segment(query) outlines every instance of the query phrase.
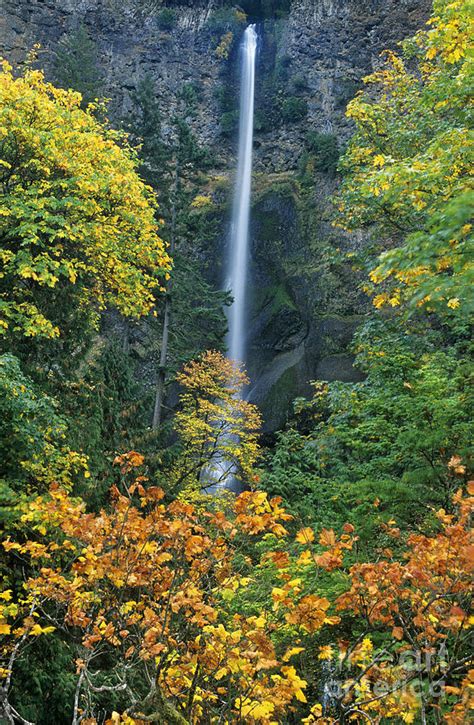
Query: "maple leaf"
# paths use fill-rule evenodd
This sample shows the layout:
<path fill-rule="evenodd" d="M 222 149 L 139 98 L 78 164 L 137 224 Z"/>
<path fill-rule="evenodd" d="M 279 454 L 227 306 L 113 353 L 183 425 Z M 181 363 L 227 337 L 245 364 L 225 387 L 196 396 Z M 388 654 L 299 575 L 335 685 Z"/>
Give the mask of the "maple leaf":
<path fill-rule="evenodd" d="M 309 527 L 305 527 L 300 530 L 296 535 L 295 540 L 299 543 L 303 544 L 307 544 L 313 542 L 315 538 L 313 530 Z"/>
<path fill-rule="evenodd" d="M 336 543 L 336 539 L 334 531 L 332 529 L 328 530 L 323 528 L 319 536 L 319 543 L 323 546 L 328 547 L 333 547 Z"/>
<path fill-rule="evenodd" d="M 333 658 L 333 649 L 331 645 L 326 645 L 319 648 L 318 659 L 321 660 L 329 660 Z"/>

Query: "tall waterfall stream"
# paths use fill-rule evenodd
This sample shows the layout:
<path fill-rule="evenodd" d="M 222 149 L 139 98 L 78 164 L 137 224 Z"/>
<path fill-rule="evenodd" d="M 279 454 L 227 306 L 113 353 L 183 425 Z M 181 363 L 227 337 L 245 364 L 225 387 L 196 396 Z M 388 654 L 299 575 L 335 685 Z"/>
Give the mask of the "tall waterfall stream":
<path fill-rule="evenodd" d="M 239 364 L 245 363 L 246 343 L 246 307 L 249 251 L 249 233 L 254 115 L 255 75 L 257 44 L 258 36 L 254 25 L 249 25 L 245 31 L 241 45 L 241 77 L 238 163 L 233 205 L 229 251 L 227 263 L 226 288 L 230 290 L 233 300 L 228 316 L 229 331 L 227 341 L 229 358 Z M 212 470 L 207 469 L 205 473 L 216 482 L 207 488 L 208 493 L 216 493 L 223 490 L 238 490 L 232 468 L 227 464 L 217 461 Z"/>
<path fill-rule="evenodd" d="M 241 47 L 241 82 L 238 163 L 232 219 L 228 267 L 228 285 L 233 297 L 233 303 L 229 312 L 229 328 L 228 343 L 229 357 L 239 363 L 245 362 L 246 335 L 246 310 L 250 209 L 254 112 L 255 73 L 257 42 L 257 33 L 254 25 L 250 25 L 245 31 Z"/>

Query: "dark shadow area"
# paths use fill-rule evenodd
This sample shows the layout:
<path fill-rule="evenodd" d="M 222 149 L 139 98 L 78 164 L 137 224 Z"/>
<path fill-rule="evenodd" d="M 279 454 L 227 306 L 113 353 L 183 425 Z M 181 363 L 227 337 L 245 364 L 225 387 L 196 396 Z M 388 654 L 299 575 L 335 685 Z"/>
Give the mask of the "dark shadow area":
<path fill-rule="evenodd" d="M 223 0 L 216 5 L 216 9 L 223 8 L 239 7 L 247 14 L 249 22 L 257 22 L 267 19 L 283 17 L 288 14 L 293 0 L 242 0 L 235 2 L 235 0 Z M 162 8 L 195 7 L 206 4 L 205 0 L 165 0 L 161 2 L 158 0 L 139 0 L 144 5 L 153 6 L 157 9 Z"/>
<path fill-rule="evenodd" d="M 270 18 L 275 18 L 282 17 L 289 12 L 291 4 L 291 0 L 241 0 L 240 5 L 248 16 L 249 21 L 258 21 Z"/>

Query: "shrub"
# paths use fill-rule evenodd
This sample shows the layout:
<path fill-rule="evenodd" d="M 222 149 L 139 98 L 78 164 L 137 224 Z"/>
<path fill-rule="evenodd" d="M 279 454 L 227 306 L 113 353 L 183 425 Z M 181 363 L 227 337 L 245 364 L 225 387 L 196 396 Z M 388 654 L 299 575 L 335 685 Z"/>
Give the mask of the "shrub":
<path fill-rule="evenodd" d="M 213 205 L 212 198 L 208 195 L 200 195 L 196 195 L 191 203 L 191 208 L 196 209 L 208 208 Z"/>
<path fill-rule="evenodd" d="M 221 59 L 226 60 L 228 59 L 232 46 L 234 38 L 234 33 L 228 30 L 221 38 L 218 46 L 215 51 L 216 56 Z"/>
<path fill-rule="evenodd" d="M 195 83 L 185 83 L 182 87 L 179 93 L 179 97 L 188 107 L 192 108 L 199 102 L 200 98 L 200 87 Z"/>
<path fill-rule="evenodd" d="M 315 157 L 315 164 L 316 170 L 328 173 L 335 173 L 340 153 L 338 143 L 337 137 L 333 134 L 322 133 L 311 131 L 307 134 L 306 143 L 308 149 Z"/>
<path fill-rule="evenodd" d="M 171 8 L 163 8 L 159 13 L 157 17 L 158 24 L 161 30 L 165 31 L 169 31 L 173 29 L 176 25 L 177 21 L 177 15 L 175 10 Z"/>
<path fill-rule="evenodd" d="M 296 93 L 305 91 L 308 89 L 308 85 L 306 77 L 302 74 L 298 74 L 293 77 L 291 81 L 293 88 Z"/>
<path fill-rule="evenodd" d="M 282 56 L 281 56 L 278 62 L 278 65 L 284 68 L 288 68 L 290 67 L 292 63 L 292 59 L 290 55 L 286 54 Z"/>
<path fill-rule="evenodd" d="M 255 132 L 268 132 L 273 128 L 270 113 L 259 110 L 256 110 L 254 118 L 254 128 Z"/>
<path fill-rule="evenodd" d="M 290 96 L 283 101 L 281 107 L 281 116 L 284 123 L 295 123 L 304 119 L 307 115 L 308 109 L 306 100 L 298 97 Z"/>
<path fill-rule="evenodd" d="M 226 8 L 224 7 L 212 12 L 207 21 L 206 26 L 212 33 L 221 34 L 230 31 L 238 31 L 246 21 L 246 17 L 244 13 L 233 8 Z"/>
<path fill-rule="evenodd" d="M 237 128 L 239 114 L 237 110 L 234 110 L 223 113 L 221 119 L 221 131 L 222 135 L 227 136 L 232 136 L 235 132 Z"/>

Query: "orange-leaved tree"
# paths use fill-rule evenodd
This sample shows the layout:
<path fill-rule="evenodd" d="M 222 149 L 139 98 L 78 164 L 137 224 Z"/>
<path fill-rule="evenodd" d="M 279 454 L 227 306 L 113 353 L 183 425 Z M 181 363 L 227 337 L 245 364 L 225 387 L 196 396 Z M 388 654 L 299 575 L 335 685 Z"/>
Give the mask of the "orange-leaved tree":
<path fill-rule="evenodd" d="M 349 570 L 350 587 L 337 601 L 337 608 L 342 615 L 356 615 L 352 640 L 340 641 L 338 649 L 329 647 L 321 656 L 333 662 L 335 680 L 332 699 L 324 712 L 321 703 L 315 705 L 305 723 L 364 722 L 380 723 L 389 720 L 410 723 L 446 722 L 455 725 L 468 722 L 474 706 L 473 686 L 474 678 L 471 631 L 474 620 L 471 609 L 474 562 L 474 536 L 471 521 L 474 504 L 474 482 L 470 482 L 465 493 L 460 489 L 454 496 L 455 513 L 448 515 L 443 509 L 437 512 L 441 530 L 433 535 L 413 534 L 409 537 L 404 561 L 395 561 L 391 550 L 385 550 L 381 559 L 375 562 L 354 564 Z M 397 538 L 401 532 L 393 525 L 392 532 Z"/>
<path fill-rule="evenodd" d="M 121 488 L 113 488 L 110 510 L 88 514 L 82 501 L 72 498 L 63 488 L 53 487 L 48 496 L 38 497 L 24 511 L 22 524 L 29 533 L 28 540 L 3 542 L 8 553 L 27 563 L 31 573 L 18 597 L 13 597 L 12 586 L 2 593 L 5 666 L 2 707 L 8 721 L 16 716 L 8 697 L 16 660 L 32 637 L 59 632 L 75 643 L 77 675 L 73 722 L 95 723 L 99 693 L 111 692 L 123 716 L 115 715 L 116 722 L 160 722 L 173 723 L 223 721 L 270 723 L 292 707 L 293 699 L 304 701 L 305 682 L 288 662 L 291 652 L 278 654 L 271 635 L 288 625 L 287 609 L 283 603 L 276 612 L 271 603 L 259 616 L 246 617 L 228 612 L 223 594 L 229 587 L 244 586 L 239 577 L 240 546 L 248 554 L 250 542 L 270 534 L 276 542 L 287 534 L 284 524 L 291 517 L 281 508 L 279 500 L 248 491 L 240 496 L 227 516 L 218 506 L 219 498 L 207 510 L 178 500 L 164 505 L 164 492 L 133 471 L 144 462 L 139 453 L 131 452 L 117 458 L 123 477 Z M 290 621 L 298 629 L 299 616 Z"/>

